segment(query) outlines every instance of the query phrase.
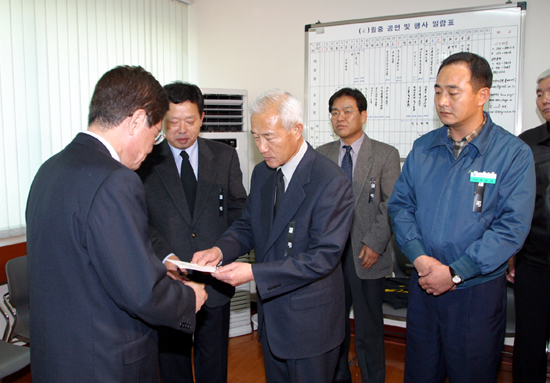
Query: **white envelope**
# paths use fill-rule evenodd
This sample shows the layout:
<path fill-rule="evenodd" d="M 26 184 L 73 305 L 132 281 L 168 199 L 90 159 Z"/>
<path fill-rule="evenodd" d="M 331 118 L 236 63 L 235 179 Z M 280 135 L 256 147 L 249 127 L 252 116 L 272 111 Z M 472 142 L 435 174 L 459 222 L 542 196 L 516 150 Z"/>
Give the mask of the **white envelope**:
<path fill-rule="evenodd" d="M 169 261 L 173 263 L 179 267 L 180 269 L 195 270 L 199 271 L 204 272 L 212 273 L 216 271 L 216 268 L 212 266 L 200 266 L 200 265 L 187 262 L 180 261 L 168 259 L 167 261 Z"/>

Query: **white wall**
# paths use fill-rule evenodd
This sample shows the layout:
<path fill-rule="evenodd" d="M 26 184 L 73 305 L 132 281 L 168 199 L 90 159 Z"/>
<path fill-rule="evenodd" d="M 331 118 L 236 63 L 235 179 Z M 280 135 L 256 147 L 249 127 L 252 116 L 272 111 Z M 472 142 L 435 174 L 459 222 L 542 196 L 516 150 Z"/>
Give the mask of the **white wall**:
<path fill-rule="evenodd" d="M 203 87 L 214 87 L 248 89 L 250 101 L 264 90 L 273 87 L 281 88 L 290 92 L 303 101 L 305 86 L 304 79 L 305 55 L 304 28 L 306 24 L 386 16 L 498 4 L 504 4 L 504 1 L 488 0 L 481 2 L 474 0 L 455 1 L 449 0 L 428 1 L 392 0 L 383 1 L 371 0 L 231 0 L 194 0 L 194 4 L 189 7 L 189 80 Z M 528 129 L 538 125 L 543 121 L 536 108 L 535 95 L 536 77 L 550 66 L 550 49 L 545 35 L 550 17 L 550 0 L 528 0 L 527 6 L 525 36 L 524 95 L 523 128 Z M 262 160 L 255 149 L 249 152 L 257 154 L 252 163 Z"/>

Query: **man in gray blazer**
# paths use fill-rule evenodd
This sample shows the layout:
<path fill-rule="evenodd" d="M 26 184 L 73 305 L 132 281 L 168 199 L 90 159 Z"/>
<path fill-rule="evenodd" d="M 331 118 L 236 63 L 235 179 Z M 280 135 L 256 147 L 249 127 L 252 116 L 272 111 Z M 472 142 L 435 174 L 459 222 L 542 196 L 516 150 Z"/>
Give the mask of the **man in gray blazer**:
<path fill-rule="evenodd" d="M 154 250 L 160 259 L 168 258 L 185 261 L 190 261 L 194 252 L 211 247 L 232 222 L 239 218 L 246 198 L 238 156 L 234 148 L 222 143 L 198 137 L 204 116 L 204 100 L 200 89 L 195 85 L 179 82 L 175 82 L 165 86 L 169 101 L 169 109 L 164 118 L 164 131 L 167 138 L 146 159 L 138 172 L 142 179 L 145 189 L 150 229 Z M 230 299 L 234 294 L 235 288 L 206 274 L 196 272 L 188 276 L 191 280 L 203 282 L 209 295 L 208 303 L 197 313 L 197 324 L 194 337 L 166 328 L 159 328 L 159 361 L 162 382 L 193 383 L 193 374 L 191 352 L 193 348 L 196 383 L 223 383 L 227 381 L 227 362 L 230 304 Z M 165 262 L 166 268 L 174 268 L 170 262 Z"/>
<path fill-rule="evenodd" d="M 338 367 L 334 380 L 340 382 L 351 382 L 351 376 L 348 364 L 348 357 L 350 338 L 350 328 L 348 316 L 353 302 L 355 325 L 355 344 L 363 383 L 383 383 L 385 379 L 385 364 L 383 318 L 382 306 L 384 294 L 384 277 L 391 274 L 392 266 L 391 254 L 387 250 L 391 235 L 390 221 L 387 211 L 387 203 L 400 172 L 400 161 L 397 149 L 391 146 L 369 138 L 362 130 L 367 118 L 367 102 L 363 94 L 357 89 L 343 88 L 334 94 L 329 101 L 329 109 L 333 130 L 341 139 L 316 148 L 319 152 L 326 155 L 341 166 L 352 181 L 355 202 L 354 217 L 350 235 L 343 257 L 344 276 L 346 291 L 346 338 L 341 348 Z"/>

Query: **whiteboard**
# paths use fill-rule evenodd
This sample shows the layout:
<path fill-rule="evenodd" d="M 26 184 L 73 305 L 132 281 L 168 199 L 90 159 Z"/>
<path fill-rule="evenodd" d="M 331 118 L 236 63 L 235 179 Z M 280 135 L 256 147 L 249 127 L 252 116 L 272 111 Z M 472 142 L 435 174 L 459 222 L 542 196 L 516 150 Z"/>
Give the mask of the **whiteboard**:
<path fill-rule="evenodd" d="M 441 125 L 434 106 L 434 86 L 440 63 L 451 54 L 463 51 L 474 52 L 486 58 L 494 72 L 490 98 L 485 107 L 494 122 L 515 134 L 521 133 L 521 109 L 522 104 L 520 76 L 523 62 L 522 31 L 525 12 L 525 2 L 519 4 L 396 16 L 392 17 L 306 25 L 306 87 L 305 94 L 306 138 L 314 147 L 338 139 L 331 127 L 328 106 L 329 97 L 343 87 L 357 88 L 366 96 L 368 119 L 364 128 L 369 137 L 395 146 L 403 158 L 408 154 L 415 139 Z"/>

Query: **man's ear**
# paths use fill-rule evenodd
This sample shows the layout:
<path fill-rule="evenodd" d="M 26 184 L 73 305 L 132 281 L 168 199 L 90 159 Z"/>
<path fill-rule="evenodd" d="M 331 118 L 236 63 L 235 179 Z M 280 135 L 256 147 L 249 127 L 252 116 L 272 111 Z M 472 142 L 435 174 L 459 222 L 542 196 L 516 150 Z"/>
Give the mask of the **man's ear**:
<path fill-rule="evenodd" d="M 364 125 L 366 123 L 367 119 L 367 111 L 365 110 L 361 112 L 361 117 L 362 125 Z"/>
<path fill-rule="evenodd" d="M 479 106 L 483 106 L 489 99 L 490 95 L 490 89 L 487 87 L 483 87 L 478 91 L 479 101 Z"/>
<path fill-rule="evenodd" d="M 130 135 L 134 135 L 138 130 L 140 128 L 143 126 L 147 126 L 147 115 L 144 109 L 138 109 L 130 116 L 128 122 Z"/>
<path fill-rule="evenodd" d="M 297 123 L 292 127 L 292 131 L 298 138 L 302 136 L 303 128 L 303 124 L 301 123 Z"/>

